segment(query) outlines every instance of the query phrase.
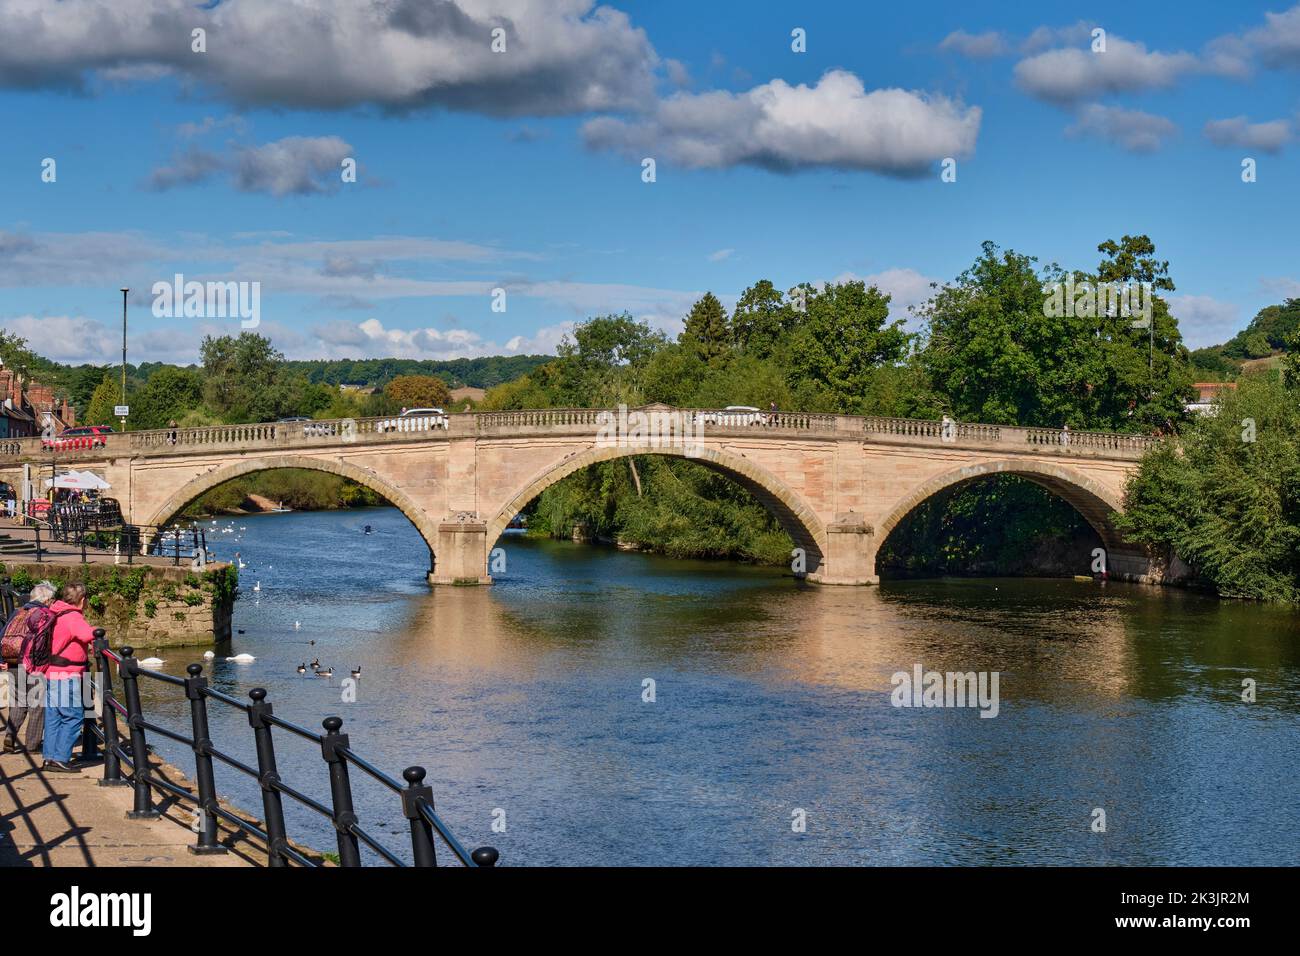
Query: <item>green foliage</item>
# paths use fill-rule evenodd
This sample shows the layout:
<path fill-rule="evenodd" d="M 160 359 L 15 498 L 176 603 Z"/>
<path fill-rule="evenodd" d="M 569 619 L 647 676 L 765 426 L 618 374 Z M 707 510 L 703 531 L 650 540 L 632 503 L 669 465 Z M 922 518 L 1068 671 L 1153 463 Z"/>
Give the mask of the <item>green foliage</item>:
<path fill-rule="evenodd" d="M 157 599 L 149 598 L 144 603 L 144 610 L 145 616 L 152 619 L 156 616 L 158 605 Z"/>
<path fill-rule="evenodd" d="M 721 359 L 732 344 L 732 336 L 726 311 L 718 299 L 710 292 L 706 292 L 702 298 L 695 303 L 686 318 L 681 340 L 683 344 L 687 344 L 707 363 L 712 363 Z"/>
<path fill-rule="evenodd" d="M 400 408 L 414 408 L 431 407 L 446 408 L 450 403 L 450 392 L 445 382 L 436 376 L 422 375 L 404 375 L 395 377 L 384 389 L 384 394 L 390 405 Z"/>
<path fill-rule="evenodd" d="M 1173 429 L 1184 418 L 1194 376 L 1176 323 L 1163 299 L 1153 294 L 1154 348 L 1148 343 L 1149 331 L 1132 328 L 1130 318 L 1101 315 L 1048 316 L 1044 307 L 1044 289 L 1068 277 L 1056 267 L 1039 274 L 1032 259 L 986 242 L 978 261 L 926 304 L 928 341 L 919 356 L 936 392 L 943 397 L 955 419 L 981 422 L 1126 431 Z M 1125 237 L 1121 243 L 1103 242 L 1098 248 L 1111 257 L 1100 264 L 1095 274 L 1074 273 L 1075 282 L 1150 282 L 1156 290 L 1172 290 L 1166 264 L 1150 258 L 1155 246 L 1145 237 Z"/>
<path fill-rule="evenodd" d="M 238 568 L 232 564 L 222 569 L 210 569 L 205 571 L 204 578 L 212 592 L 214 607 L 233 601 L 238 589 Z"/>
<path fill-rule="evenodd" d="M 1300 297 L 1287 299 L 1283 304 L 1269 306 L 1259 311 L 1249 325 L 1228 342 L 1220 347 L 1222 354 L 1235 359 L 1257 358 L 1269 355 L 1275 350 L 1287 349 L 1289 340 L 1300 331 Z"/>
<path fill-rule="evenodd" d="M 257 495 L 296 510 L 317 510 L 373 506 L 383 503 L 383 499 L 369 488 L 343 477 L 311 469 L 273 469 L 240 477 L 211 489 L 186 507 L 182 515 L 191 518 L 203 515 L 234 511 L 243 508 L 251 495 Z"/>
<path fill-rule="evenodd" d="M 166 427 L 171 420 L 181 418 L 190 409 L 199 405 L 202 400 L 204 381 L 203 376 L 198 370 L 164 366 L 150 376 L 144 387 L 130 398 L 131 415 L 130 424 L 131 429 L 153 429 Z"/>
<path fill-rule="evenodd" d="M 202 594 L 198 592 L 188 592 L 184 597 L 184 603 L 189 606 L 201 606 L 204 602 L 204 598 Z"/>
<path fill-rule="evenodd" d="M 1217 414 L 1200 417 L 1184 432 L 1180 445 L 1169 444 L 1148 455 L 1127 485 L 1124 514 L 1116 520 L 1122 533 L 1153 546 L 1172 550 L 1224 596 L 1300 602 L 1300 405 L 1296 391 L 1287 388 L 1274 372 L 1243 377 L 1236 391 L 1224 394 Z"/>

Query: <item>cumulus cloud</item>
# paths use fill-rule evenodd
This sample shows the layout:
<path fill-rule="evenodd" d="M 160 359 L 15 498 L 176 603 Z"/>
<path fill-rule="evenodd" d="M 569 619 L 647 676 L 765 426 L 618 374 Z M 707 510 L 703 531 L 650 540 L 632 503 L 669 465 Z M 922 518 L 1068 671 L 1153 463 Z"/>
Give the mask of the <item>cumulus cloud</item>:
<path fill-rule="evenodd" d="M 723 248 L 712 253 L 707 257 L 709 262 L 718 262 L 726 260 L 734 256 L 735 248 Z"/>
<path fill-rule="evenodd" d="M 179 75 L 237 104 L 315 109 L 340 109 L 366 105 L 399 110 L 430 106 L 503 115 L 555 115 L 634 107 L 651 100 L 658 58 L 643 31 L 622 12 L 587 0 L 301 0 L 290 3 L 238 0 L 200 6 L 191 0 L 62 0 L 7 0 L 0 24 L 0 85 L 23 88 L 52 87 L 89 91 L 97 80 Z M 191 30 L 206 29 L 206 53 L 191 51 Z M 493 29 L 504 30 L 506 53 L 492 52 Z"/>
<path fill-rule="evenodd" d="M 817 167 L 868 170 L 904 178 L 926 174 L 934 162 L 945 157 L 964 157 L 973 153 L 981 119 L 979 107 L 966 107 L 943 96 L 898 89 L 865 90 L 861 81 L 850 72 L 835 70 L 827 72 L 817 84 L 792 86 L 778 79 L 739 94 L 723 91 L 692 94 L 680 92 L 660 102 L 646 120 L 629 122 L 609 117 L 590 120 L 582 129 L 588 148 L 619 151 L 631 157 L 657 156 L 694 169 L 751 165 L 783 172 Z"/>
<path fill-rule="evenodd" d="M 1048 50 L 1020 61 L 1014 70 L 1017 86 L 1040 99 L 1059 104 L 1071 104 L 1105 95 L 1168 88 L 1185 75 L 1208 69 L 1195 55 L 1186 52 L 1168 53 L 1147 50 L 1144 44 L 1125 40 L 1112 34 L 1107 39 L 1105 52 L 1094 53 L 1091 49 L 1068 48 Z"/>
<path fill-rule="evenodd" d="M 1224 342 L 1233 336 L 1238 328 L 1240 311 L 1237 305 L 1202 295 L 1177 294 L 1168 298 L 1171 313 L 1177 318 L 1186 344 L 1191 348 L 1199 348 Z"/>
<path fill-rule="evenodd" d="M 165 190 L 179 186 L 199 184 L 219 175 L 228 175 L 237 190 L 250 193 L 265 193 L 279 197 L 291 195 L 310 195 L 337 191 L 341 184 L 342 161 L 354 155 L 353 146 L 336 136 L 310 137 L 293 136 L 258 146 L 236 146 L 230 156 L 195 147 L 185 150 L 174 159 L 171 165 L 155 169 L 147 180 L 151 188 Z"/>
<path fill-rule="evenodd" d="M 1177 134 L 1177 126 L 1167 118 L 1136 110 L 1130 110 L 1090 103 L 1078 112 L 1075 123 L 1066 129 L 1066 135 L 1072 138 L 1091 137 L 1114 143 L 1131 152 L 1146 153 L 1157 151 L 1171 138 Z"/>
<path fill-rule="evenodd" d="M 387 327 L 379 319 L 370 318 L 358 323 L 334 321 L 313 327 L 305 341 L 285 348 L 286 353 L 344 358 L 390 357 L 444 360 L 506 354 L 553 354 L 562 339 L 573 327 L 572 321 L 544 327 L 529 335 L 515 335 L 503 344 L 486 339 L 469 329 L 420 327 L 410 328 Z"/>
<path fill-rule="evenodd" d="M 1004 35 L 997 31 L 988 31 L 977 34 L 972 34 L 960 29 L 947 35 L 939 44 L 939 50 L 946 52 L 953 52 L 967 57 L 979 59 L 1002 56 L 1010 51 L 1010 44 Z"/>
<path fill-rule="evenodd" d="M 71 364 L 106 364 L 120 361 L 122 342 L 120 325 L 111 325 L 80 315 L 43 315 L 26 314 L 5 318 L 2 325 L 5 329 L 26 339 L 32 348 L 46 358 Z M 133 361 L 175 361 L 188 363 L 197 359 L 200 340 L 206 329 L 190 324 L 182 326 L 152 326 L 146 329 L 132 327 L 128 337 L 128 348 Z"/>
<path fill-rule="evenodd" d="M 1251 124 L 1244 115 L 1232 118 L 1207 122 L 1203 130 L 1205 137 L 1218 146 L 1231 146 L 1277 153 L 1292 139 L 1294 133 L 1292 124 L 1287 119 Z"/>
<path fill-rule="evenodd" d="M 1248 32 L 1245 39 L 1257 49 L 1263 62 L 1270 67 L 1300 69 L 1300 3 L 1281 13 L 1265 12 L 1265 26 Z"/>

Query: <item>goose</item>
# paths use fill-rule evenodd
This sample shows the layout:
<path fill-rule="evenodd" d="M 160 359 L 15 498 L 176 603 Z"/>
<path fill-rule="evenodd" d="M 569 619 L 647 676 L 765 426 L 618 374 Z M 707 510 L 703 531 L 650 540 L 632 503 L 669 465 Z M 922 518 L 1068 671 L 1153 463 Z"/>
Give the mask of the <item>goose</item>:
<path fill-rule="evenodd" d="M 350 671 L 351 677 L 355 679 L 359 679 L 361 675 L 361 669 L 360 664 Z"/>
<path fill-rule="evenodd" d="M 320 666 L 319 658 L 312 660 L 311 666 L 313 670 L 318 670 Z"/>
<path fill-rule="evenodd" d="M 211 650 L 204 652 L 203 657 L 206 660 L 213 660 L 215 657 L 215 653 Z"/>
<path fill-rule="evenodd" d="M 326 668 L 320 668 L 316 670 L 316 676 L 328 678 L 332 677 L 333 673 L 333 667 L 328 667 Z"/>
<path fill-rule="evenodd" d="M 156 657 L 149 657 L 139 661 L 139 666 L 154 668 L 162 666 L 166 661 Z"/>
<path fill-rule="evenodd" d="M 243 663 L 251 663 L 257 659 L 252 655 L 247 653 L 240 653 L 240 654 L 226 658 L 226 662 Z"/>
<path fill-rule="evenodd" d="M 296 669 L 298 674 L 305 674 L 307 667 L 305 662 L 300 663 Z"/>

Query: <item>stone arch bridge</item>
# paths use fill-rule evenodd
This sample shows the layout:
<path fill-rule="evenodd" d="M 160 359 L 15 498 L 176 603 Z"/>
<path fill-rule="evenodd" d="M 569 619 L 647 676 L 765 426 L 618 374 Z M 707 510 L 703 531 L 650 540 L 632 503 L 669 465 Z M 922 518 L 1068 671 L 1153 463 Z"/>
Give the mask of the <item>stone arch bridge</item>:
<path fill-rule="evenodd" d="M 952 485 L 999 473 L 1020 475 L 1047 488 L 1074 506 L 1095 529 L 1107 549 L 1111 576 L 1140 581 L 1158 580 L 1161 569 L 1143 549 L 1121 539 L 1111 519 L 1122 507 L 1124 482 L 1154 440 L 1142 436 L 991 425 L 802 413 L 744 414 L 650 406 L 629 411 L 555 409 L 456 414 L 440 418 L 368 419 L 232 425 L 112 434 L 102 446 L 48 450 L 38 438 L 0 440 L 0 477 L 21 488 L 24 473 L 47 475 L 51 465 L 92 470 L 110 481 L 127 521 L 146 526 L 164 526 L 199 494 L 249 472 L 286 467 L 316 469 L 348 477 L 376 491 L 404 513 L 430 546 L 430 583 L 490 583 L 487 558 L 511 518 L 549 485 L 592 463 L 638 454 L 685 456 L 740 483 L 769 508 L 805 554 L 808 579 L 822 584 L 876 584 L 876 552 L 891 530 L 913 507 Z"/>

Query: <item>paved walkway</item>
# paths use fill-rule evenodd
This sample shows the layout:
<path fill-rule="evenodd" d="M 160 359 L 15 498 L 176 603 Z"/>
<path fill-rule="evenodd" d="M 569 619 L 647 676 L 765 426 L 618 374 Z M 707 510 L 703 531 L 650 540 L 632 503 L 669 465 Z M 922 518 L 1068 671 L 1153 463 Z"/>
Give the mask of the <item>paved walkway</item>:
<path fill-rule="evenodd" d="M 164 814 L 155 820 L 132 820 L 125 818 L 132 805 L 132 787 L 98 787 L 103 764 L 96 762 L 78 774 L 46 773 L 40 769 L 40 758 L 22 754 L 0 754 L 0 867 L 61 866 L 247 867 L 265 865 L 265 851 L 241 834 L 222 829 L 221 838 L 231 851 L 222 855 L 196 856 L 187 849 L 195 840 L 189 806 L 169 797 L 154 806 Z M 157 762 L 154 769 L 170 781 L 189 788 L 189 783 L 171 766 Z"/>

